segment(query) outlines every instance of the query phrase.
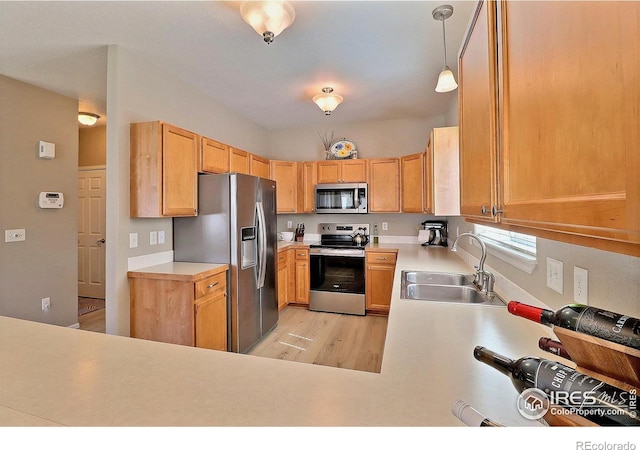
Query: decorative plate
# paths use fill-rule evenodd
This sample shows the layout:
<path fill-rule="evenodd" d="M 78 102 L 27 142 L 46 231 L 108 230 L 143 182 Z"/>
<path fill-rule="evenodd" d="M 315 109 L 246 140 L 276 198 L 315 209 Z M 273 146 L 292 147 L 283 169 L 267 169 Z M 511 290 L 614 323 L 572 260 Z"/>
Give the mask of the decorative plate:
<path fill-rule="evenodd" d="M 346 159 L 351 158 L 356 151 L 356 146 L 354 142 L 350 140 L 344 139 L 339 139 L 332 143 L 330 147 L 329 151 L 332 156 L 337 159 Z"/>

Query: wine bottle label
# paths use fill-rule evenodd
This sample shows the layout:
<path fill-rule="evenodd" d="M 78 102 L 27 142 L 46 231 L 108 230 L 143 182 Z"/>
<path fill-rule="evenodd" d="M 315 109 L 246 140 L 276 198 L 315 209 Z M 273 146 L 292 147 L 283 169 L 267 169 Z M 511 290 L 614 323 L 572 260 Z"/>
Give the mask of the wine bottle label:
<path fill-rule="evenodd" d="M 600 338 L 636 349 L 640 349 L 640 320 L 627 316 L 596 308 L 587 308 L 581 313 L 576 325 L 576 331 L 595 336 Z"/>
<path fill-rule="evenodd" d="M 535 382 L 535 387 L 546 393 L 552 403 L 570 408 L 569 411 L 600 423 L 611 419 L 611 424 L 634 425 L 640 425 L 640 421 L 638 417 L 636 393 L 620 389 L 588 376 L 562 364 L 547 360 L 542 360 L 537 370 Z"/>

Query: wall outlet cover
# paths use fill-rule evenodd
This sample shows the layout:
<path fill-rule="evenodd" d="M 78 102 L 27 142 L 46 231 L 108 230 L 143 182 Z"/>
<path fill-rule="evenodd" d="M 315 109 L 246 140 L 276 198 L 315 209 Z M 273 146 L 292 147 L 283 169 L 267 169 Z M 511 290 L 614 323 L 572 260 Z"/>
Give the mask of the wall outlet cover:
<path fill-rule="evenodd" d="M 582 304 L 588 304 L 588 270 L 574 265 L 574 302 Z"/>
<path fill-rule="evenodd" d="M 548 257 L 546 258 L 547 276 L 547 286 L 551 289 L 561 294 L 563 293 L 563 262 Z"/>

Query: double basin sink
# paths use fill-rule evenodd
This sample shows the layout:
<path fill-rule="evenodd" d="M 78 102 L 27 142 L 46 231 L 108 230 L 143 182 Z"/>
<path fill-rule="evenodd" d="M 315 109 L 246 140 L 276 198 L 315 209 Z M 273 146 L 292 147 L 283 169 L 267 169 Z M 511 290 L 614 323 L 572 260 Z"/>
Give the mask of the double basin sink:
<path fill-rule="evenodd" d="M 474 275 L 470 274 L 447 273 L 420 271 L 401 271 L 401 299 L 452 303 L 497 306 L 505 306 L 505 304 L 497 294 L 490 296 L 480 291 L 473 283 Z"/>

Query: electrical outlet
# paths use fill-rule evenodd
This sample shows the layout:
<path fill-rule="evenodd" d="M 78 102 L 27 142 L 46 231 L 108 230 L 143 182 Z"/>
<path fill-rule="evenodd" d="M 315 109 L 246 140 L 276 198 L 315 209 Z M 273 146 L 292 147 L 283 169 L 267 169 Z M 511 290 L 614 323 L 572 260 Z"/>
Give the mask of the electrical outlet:
<path fill-rule="evenodd" d="M 46 311 L 50 310 L 51 305 L 51 301 L 50 297 L 45 297 L 47 298 L 43 298 L 41 302 L 42 307 L 42 311 Z"/>
<path fill-rule="evenodd" d="M 165 233 L 163 230 L 159 230 L 161 231 L 158 231 L 158 244 L 164 244 L 165 242 Z"/>
<path fill-rule="evenodd" d="M 25 241 L 26 239 L 26 230 L 24 229 L 13 229 L 9 230 L 5 230 L 5 242 L 12 242 Z"/>
<path fill-rule="evenodd" d="M 388 223 L 386 222 L 382 222 L 382 229 L 383 231 L 387 231 L 388 229 Z"/>
<path fill-rule="evenodd" d="M 153 246 L 153 245 L 157 245 L 158 241 L 158 236 L 157 231 L 151 231 L 149 234 L 149 244 Z"/>
<path fill-rule="evenodd" d="M 574 301 L 577 303 L 588 304 L 588 270 L 574 265 Z"/>
<path fill-rule="evenodd" d="M 547 286 L 553 290 L 561 294 L 563 293 L 563 265 L 562 261 L 560 261 L 546 257 L 547 266 Z"/>
<path fill-rule="evenodd" d="M 129 244 L 130 248 L 137 248 L 138 246 L 138 233 L 130 233 L 130 242 Z"/>

